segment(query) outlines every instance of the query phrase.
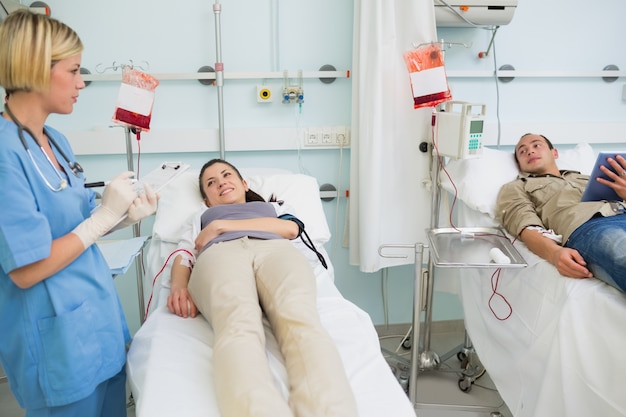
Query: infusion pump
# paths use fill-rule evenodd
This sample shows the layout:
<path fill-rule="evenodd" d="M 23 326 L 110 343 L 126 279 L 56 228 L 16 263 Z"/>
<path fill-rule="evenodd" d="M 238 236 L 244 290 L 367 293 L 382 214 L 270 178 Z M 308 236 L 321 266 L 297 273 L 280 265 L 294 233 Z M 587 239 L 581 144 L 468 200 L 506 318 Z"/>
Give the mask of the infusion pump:
<path fill-rule="evenodd" d="M 483 151 L 483 136 L 486 105 L 482 104 L 477 104 L 455 101 L 451 101 L 446 103 L 436 110 L 434 114 L 434 125 L 433 142 L 439 155 L 446 156 L 456 159 L 462 159 L 480 157 Z"/>

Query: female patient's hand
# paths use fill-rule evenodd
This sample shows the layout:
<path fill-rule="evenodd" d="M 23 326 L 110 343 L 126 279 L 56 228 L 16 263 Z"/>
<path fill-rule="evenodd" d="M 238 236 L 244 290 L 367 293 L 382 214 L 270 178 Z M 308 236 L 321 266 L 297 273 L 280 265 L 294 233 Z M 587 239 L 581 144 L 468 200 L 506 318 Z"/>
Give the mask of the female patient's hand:
<path fill-rule="evenodd" d="M 197 308 L 191 297 L 187 288 L 185 287 L 172 287 L 167 301 L 168 308 L 171 312 L 183 318 L 192 317 L 192 318 L 197 316 L 198 312 Z"/>
<path fill-rule="evenodd" d="M 221 234 L 222 230 L 222 225 L 227 221 L 221 220 L 214 220 L 207 225 L 202 229 L 198 235 L 195 240 L 195 247 L 196 251 L 200 252 L 209 242 L 217 237 Z"/>

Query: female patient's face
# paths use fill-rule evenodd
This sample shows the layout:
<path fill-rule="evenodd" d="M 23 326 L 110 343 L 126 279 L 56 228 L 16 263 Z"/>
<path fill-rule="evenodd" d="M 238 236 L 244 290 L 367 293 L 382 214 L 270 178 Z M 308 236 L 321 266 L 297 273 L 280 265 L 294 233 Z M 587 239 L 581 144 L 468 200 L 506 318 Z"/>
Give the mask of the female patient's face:
<path fill-rule="evenodd" d="M 201 176 L 202 186 L 206 196 L 205 202 L 208 207 L 219 205 L 245 203 L 245 195 L 248 188 L 246 181 L 241 179 L 237 174 L 236 171 L 226 164 L 219 162 L 207 167 Z"/>

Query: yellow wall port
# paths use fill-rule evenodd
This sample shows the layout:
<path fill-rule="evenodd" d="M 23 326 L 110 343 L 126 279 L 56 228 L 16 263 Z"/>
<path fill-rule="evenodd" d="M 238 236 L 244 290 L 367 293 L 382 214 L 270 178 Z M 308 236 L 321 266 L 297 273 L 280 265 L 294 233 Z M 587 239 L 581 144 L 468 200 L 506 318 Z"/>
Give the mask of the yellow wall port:
<path fill-rule="evenodd" d="M 272 92 L 270 88 L 270 87 L 264 85 L 261 85 L 257 86 L 257 101 L 260 102 L 271 102 L 272 100 Z"/>

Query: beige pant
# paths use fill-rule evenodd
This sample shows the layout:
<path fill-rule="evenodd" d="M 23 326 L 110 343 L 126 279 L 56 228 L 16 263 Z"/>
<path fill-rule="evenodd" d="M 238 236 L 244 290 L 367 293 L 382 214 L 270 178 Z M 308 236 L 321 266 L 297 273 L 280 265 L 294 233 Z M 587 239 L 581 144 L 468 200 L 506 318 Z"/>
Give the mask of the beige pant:
<path fill-rule="evenodd" d="M 307 417 L 344 417 L 357 416 L 356 404 L 339 355 L 333 342 L 321 324 L 316 305 L 316 282 L 308 261 L 288 240 L 260 240 L 243 238 L 232 241 L 214 244 L 200 255 L 190 277 L 189 290 L 196 305 L 213 327 L 216 337 L 213 354 L 213 362 L 217 399 L 223 417 L 265 416 L 272 417 L 288 416 Z M 285 401 L 273 382 L 265 352 L 265 339 L 262 321 L 263 312 L 267 316 L 285 359 L 290 388 L 289 406 Z"/>

